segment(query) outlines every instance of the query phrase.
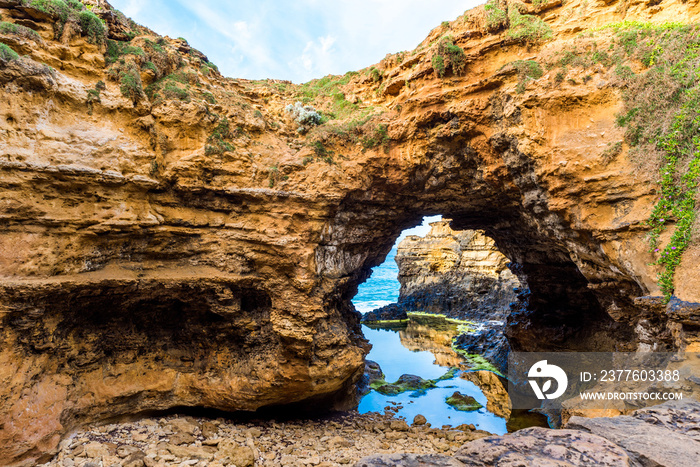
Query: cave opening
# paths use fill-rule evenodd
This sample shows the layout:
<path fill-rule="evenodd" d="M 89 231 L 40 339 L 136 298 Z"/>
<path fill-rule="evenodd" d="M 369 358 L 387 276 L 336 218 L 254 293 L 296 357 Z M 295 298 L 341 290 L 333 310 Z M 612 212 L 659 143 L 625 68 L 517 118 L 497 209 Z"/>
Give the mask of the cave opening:
<path fill-rule="evenodd" d="M 508 268 L 510 262 L 496 247 L 494 240 L 477 230 L 456 231 L 450 228 L 451 220 L 438 216 L 425 216 L 419 226 L 402 231 L 381 264 L 373 269 L 370 278 L 358 287 L 358 294 L 352 299 L 356 309 L 362 313 L 362 331 L 372 347 L 367 356 L 366 372 L 360 384 L 361 397 L 358 409 L 361 413 L 380 411 L 389 404 L 397 414 L 409 420 L 422 417 L 434 425 L 472 424 L 492 432 L 503 433 L 523 423 L 540 426 L 545 422 L 537 417 L 524 423 L 521 416 L 513 416 L 506 403 L 504 374 L 509 347 L 504 331 L 507 317 L 521 287 L 520 281 Z M 454 401 L 470 400 L 474 408 L 467 410 Z"/>

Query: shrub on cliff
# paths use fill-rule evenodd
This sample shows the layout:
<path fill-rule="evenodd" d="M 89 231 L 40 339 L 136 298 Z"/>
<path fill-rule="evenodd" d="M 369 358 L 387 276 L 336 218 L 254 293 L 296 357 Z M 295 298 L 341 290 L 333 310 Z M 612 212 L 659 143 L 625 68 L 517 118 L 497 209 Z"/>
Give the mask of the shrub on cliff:
<path fill-rule="evenodd" d="M 311 106 L 305 106 L 300 102 L 295 102 L 297 103 L 287 105 L 285 109 L 299 125 L 297 131 L 302 134 L 307 132 L 312 126 L 320 125 L 323 121 L 322 116 Z"/>
<path fill-rule="evenodd" d="M 630 152 L 640 164 L 658 164 L 661 195 L 649 219 L 651 248 L 658 256 L 658 264 L 665 267 L 659 278 L 659 283 L 667 301 L 674 292 L 674 274 L 683 254 L 693 239 L 693 228 L 698 217 L 697 201 L 700 178 L 700 58 L 700 26 L 675 23 L 657 24 L 627 22 L 611 26 L 615 33 L 614 55 L 619 62 L 629 58 L 640 61 L 649 68 L 637 74 L 629 72 L 617 74 L 617 78 L 625 90 L 623 94 L 624 108 L 618 117 L 618 124 L 626 128 L 625 139 L 631 148 Z M 658 245 L 660 235 L 670 225 L 675 229 L 664 247 Z"/>
<path fill-rule="evenodd" d="M 91 43 L 101 43 L 105 42 L 107 29 L 104 24 L 103 21 L 90 11 L 85 10 L 78 13 L 78 19 L 81 26 L 82 34 L 86 36 Z"/>
<path fill-rule="evenodd" d="M 484 6 L 484 8 L 486 15 L 487 30 L 492 31 L 496 31 L 501 29 L 507 25 L 507 15 L 505 11 L 499 7 L 499 0 L 488 0 Z"/>
<path fill-rule="evenodd" d="M 371 149 L 381 147 L 386 151 L 388 150 L 390 139 L 388 132 L 387 125 L 383 124 L 379 124 L 375 127 L 374 127 L 370 134 L 362 139 L 362 144 L 365 149 Z"/>
<path fill-rule="evenodd" d="M 0 62 L 5 63 L 19 58 L 19 55 L 12 49 L 4 43 L 0 43 Z"/>
<path fill-rule="evenodd" d="M 131 99 L 135 104 L 144 94 L 139 71 L 135 64 L 132 63 L 127 65 L 121 70 L 119 75 L 120 89 L 122 95 Z"/>
<path fill-rule="evenodd" d="M 516 87 L 516 91 L 519 95 L 524 92 L 528 81 L 532 79 L 536 80 L 543 76 L 544 72 L 540 65 L 535 60 L 518 60 L 512 63 L 512 65 L 518 72 L 519 81 Z"/>
<path fill-rule="evenodd" d="M 229 120 L 225 117 L 220 119 L 217 125 L 207 139 L 207 143 L 205 146 L 205 155 L 217 155 L 232 151 L 235 149 L 233 145 L 225 140 L 230 139 L 235 135 L 230 128 Z"/>
<path fill-rule="evenodd" d="M 35 31 L 31 29 L 24 26 L 13 23 L 5 22 L 0 20 L 0 34 L 13 35 L 39 42 L 41 41 L 40 35 Z"/>
<path fill-rule="evenodd" d="M 535 44 L 552 38 L 553 34 L 551 27 L 538 17 L 533 15 L 521 14 L 516 4 L 514 4 L 508 9 L 509 25 L 509 29 L 507 35 L 512 38 L 528 44 Z"/>
<path fill-rule="evenodd" d="M 307 105 L 313 104 L 317 108 L 324 106 L 324 115 L 321 116 L 321 123 L 325 123 L 325 119 L 341 119 L 350 116 L 360 109 L 359 105 L 355 102 L 348 101 L 341 87 L 347 85 L 353 77 L 359 73 L 355 72 L 349 72 L 342 76 L 328 76 L 310 81 L 299 86 L 299 90 L 297 95 L 301 103 Z M 378 79 L 381 80 L 381 72 L 377 70 Z M 370 69 L 367 73 L 371 76 L 375 75 Z"/>
<path fill-rule="evenodd" d="M 447 35 L 440 39 L 435 52 L 431 60 L 434 71 L 442 78 L 449 68 L 455 76 L 463 73 L 466 67 L 466 56 L 462 48 L 454 44 L 452 36 Z"/>
<path fill-rule="evenodd" d="M 78 0 L 23 0 L 23 4 L 43 12 L 53 17 L 56 21 L 54 24 L 54 34 L 56 38 L 60 37 L 63 33 L 66 23 L 70 22 L 78 24 L 80 27 L 81 34 L 86 36 L 89 42 L 96 43 L 103 43 L 106 39 L 106 33 L 107 29 L 103 21 L 90 11 L 86 10 L 85 6 Z"/>

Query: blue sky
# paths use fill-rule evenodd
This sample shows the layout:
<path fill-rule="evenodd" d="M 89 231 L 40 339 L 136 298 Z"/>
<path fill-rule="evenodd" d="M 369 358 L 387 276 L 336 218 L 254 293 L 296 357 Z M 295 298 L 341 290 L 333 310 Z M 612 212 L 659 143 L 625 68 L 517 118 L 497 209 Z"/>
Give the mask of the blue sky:
<path fill-rule="evenodd" d="M 427 35 L 430 30 L 446 20 L 453 21 L 466 10 L 485 1 L 479 0 L 300 0 L 293 1 L 255 0 L 224 1 L 220 0 L 151 0 L 110 0 L 111 4 L 139 23 L 163 35 L 186 38 L 190 44 L 208 56 L 225 76 L 254 79 L 268 78 L 287 79 L 299 83 L 330 74 L 341 74 L 377 63 L 387 54 L 415 48 Z"/>

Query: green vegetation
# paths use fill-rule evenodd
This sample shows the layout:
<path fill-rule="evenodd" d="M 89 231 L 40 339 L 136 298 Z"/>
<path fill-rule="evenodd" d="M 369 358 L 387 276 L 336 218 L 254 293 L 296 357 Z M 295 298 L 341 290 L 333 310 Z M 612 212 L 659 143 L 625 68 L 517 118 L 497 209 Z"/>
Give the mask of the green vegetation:
<path fill-rule="evenodd" d="M 223 117 L 219 121 L 217 125 L 207 139 L 207 143 L 205 146 L 205 155 L 220 155 L 226 152 L 231 152 L 236 148 L 228 141 L 234 137 L 234 133 L 231 131 L 229 122 L 227 118 Z"/>
<path fill-rule="evenodd" d="M 422 317 L 427 318 L 441 318 L 448 322 L 449 322 L 454 324 L 472 326 L 476 324 L 472 321 L 455 319 L 456 318 L 448 318 L 445 314 L 431 313 L 417 311 L 413 311 L 406 314 L 411 318 L 418 318 Z"/>
<path fill-rule="evenodd" d="M 386 395 L 396 395 L 408 391 L 414 391 L 421 392 L 436 387 L 436 380 L 426 380 L 417 376 L 404 374 L 400 376 L 396 382 L 392 383 L 388 383 L 383 379 L 376 380 L 370 383 L 370 387 L 381 394 Z"/>
<path fill-rule="evenodd" d="M 523 93 L 528 81 L 538 79 L 543 76 L 544 72 L 540 65 L 535 60 L 519 60 L 511 63 L 511 64 L 518 72 L 519 81 L 516 87 L 516 92 L 519 94 Z"/>
<path fill-rule="evenodd" d="M 144 93 L 138 68 L 134 64 L 129 64 L 121 70 L 119 74 L 120 90 L 123 96 L 130 98 L 135 103 L 142 97 Z"/>
<path fill-rule="evenodd" d="M 555 75 L 555 83 L 561 83 L 565 79 L 567 67 L 580 67 L 584 69 L 599 64 L 609 68 L 614 66 L 613 84 L 622 89 L 624 107 L 617 117 L 618 125 L 625 128 L 625 142 L 629 148 L 629 154 L 642 170 L 659 170 L 660 196 L 647 223 L 652 228 L 649 237 L 651 251 L 659 256 L 656 263 L 664 267 L 657 279 L 667 302 L 674 292 L 674 275 L 684 252 L 692 242 L 698 216 L 698 183 L 700 179 L 700 71 L 700 24 L 687 25 L 675 22 L 658 24 L 624 21 L 595 29 L 589 36 L 583 37 L 583 45 L 557 54 L 549 66 L 562 68 Z M 610 31 L 612 41 L 607 50 L 599 50 L 596 41 L 585 41 L 598 33 Z M 602 161 L 610 161 L 622 152 L 623 142 L 617 142 L 608 146 L 601 155 Z M 673 228 L 670 238 L 663 246 L 659 244 L 661 234 L 669 228 Z M 634 74 L 632 67 L 640 62 L 646 69 Z M 591 79 L 591 74 L 583 76 L 584 84 Z"/>
<path fill-rule="evenodd" d="M 37 42 L 41 41 L 40 35 L 35 31 L 31 29 L 24 26 L 8 22 L 0 21 L 0 34 L 10 35 L 14 35 L 33 40 Z"/>
<path fill-rule="evenodd" d="M 564 68 L 564 69 L 556 73 L 554 80 L 555 84 L 559 85 L 563 82 L 566 75 L 566 68 Z"/>
<path fill-rule="evenodd" d="M 85 10 L 78 13 L 78 19 L 81 26 L 82 33 L 87 36 L 89 42 L 94 43 L 103 43 L 106 39 L 106 35 L 107 29 L 103 21 L 90 11 Z"/>
<path fill-rule="evenodd" d="M 378 147 L 382 147 L 386 153 L 389 146 L 390 138 L 388 134 L 387 125 L 383 124 L 378 124 L 374 129 L 371 134 L 365 137 L 361 140 L 362 144 L 365 149 L 372 149 Z"/>
<path fill-rule="evenodd" d="M 184 102 L 190 102 L 190 96 L 188 90 L 180 86 L 175 82 L 171 80 L 167 80 L 161 89 L 162 93 L 165 98 L 172 99 L 177 99 Z"/>
<path fill-rule="evenodd" d="M 14 60 L 18 60 L 19 56 L 16 52 L 4 43 L 0 43 L 0 61 L 4 62 L 8 62 Z"/>
<path fill-rule="evenodd" d="M 649 237 L 652 251 L 659 255 L 658 263 L 665 268 L 659 276 L 659 284 L 667 301 L 674 293 L 674 275 L 683 253 L 690 244 L 697 215 L 698 183 L 700 179 L 700 89 L 700 26 L 669 23 L 658 25 L 635 22 L 626 22 L 608 26 L 616 33 L 615 49 L 617 53 L 642 62 L 649 69 L 636 75 L 621 65 L 617 74 L 625 89 L 623 96 L 625 107 L 618 117 L 618 124 L 626 128 L 625 138 L 630 147 L 630 153 L 642 163 L 652 158 L 660 168 L 661 197 L 655 206 L 648 222 L 652 229 Z M 674 228 L 669 241 L 662 249 L 658 244 L 661 233 L 672 224 Z"/>
<path fill-rule="evenodd" d="M 334 152 L 326 148 L 321 141 L 317 140 L 310 145 L 314 151 L 315 156 L 316 160 L 323 161 L 330 164 L 334 163 L 333 158 Z M 310 160 L 306 162 L 311 162 Z"/>
<path fill-rule="evenodd" d="M 149 70 L 153 71 L 156 75 L 158 74 L 158 70 L 154 63 L 150 61 L 146 61 L 141 67 L 142 70 Z"/>
<path fill-rule="evenodd" d="M 95 103 L 100 103 L 101 99 L 100 92 L 106 89 L 105 83 L 102 80 L 98 81 L 93 89 L 88 90 L 86 103 L 88 108 L 88 114 L 92 115 L 93 111 L 93 107 Z"/>
<path fill-rule="evenodd" d="M 179 71 L 170 74 L 148 85 L 145 90 L 145 94 L 156 103 L 160 102 L 163 99 L 173 99 L 185 102 L 190 102 L 191 98 L 190 89 L 190 83 L 197 83 L 197 73 L 183 71 Z"/>
<path fill-rule="evenodd" d="M 533 15 L 521 14 L 515 3 L 508 9 L 509 27 L 507 35 L 512 38 L 527 44 L 535 44 L 552 38 L 553 33 L 551 27 L 538 17 Z"/>
<path fill-rule="evenodd" d="M 445 399 L 445 402 L 449 405 L 460 411 L 472 411 L 477 410 L 483 407 L 482 405 L 475 400 L 472 396 L 464 395 L 457 391 L 456 390 L 453 394 Z"/>
<path fill-rule="evenodd" d="M 375 83 L 380 82 L 383 78 L 383 72 L 375 67 L 373 66 L 366 71 L 367 75 L 371 77 L 373 82 Z"/>
<path fill-rule="evenodd" d="M 601 156 L 603 160 L 607 163 L 609 162 L 619 155 L 622 151 L 622 143 L 623 142 L 619 141 L 615 143 L 609 143 L 607 149 L 603 152 Z"/>
<path fill-rule="evenodd" d="M 50 15 L 58 20 L 54 24 L 54 34 L 57 38 L 61 36 L 67 22 L 75 22 L 81 26 L 81 34 L 87 36 L 89 42 L 96 43 L 103 43 L 106 39 L 106 35 L 107 29 L 103 21 L 88 9 L 78 0 L 24 0 L 24 4 Z"/>
<path fill-rule="evenodd" d="M 499 0 L 488 0 L 484 6 L 484 10 L 486 11 L 487 29 L 494 31 L 498 30 L 506 26 L 507 22 L 507 15 L 505 11 L 499 8 Z"/>
<path fill-rule="evenodd" d="M 452 36 L 447 35 L 438 40 L 437 48 L 431 60 L 433 68 L 438 75 L 443 78 L 448 68 L 450 69 L 455 76 L 463 73 L 466 67 L 466 56 L 462 48 L 454 44 Z"/>
<path fill-rule="evenodd" d="M 216 100 L 213 94 L 209 92 L 203 92 L 202 94 L 205 101 L 211 104 L 216 104 Z"/>
<path fill-rule="evenodd" d="M 340 88 L 348 84 L 351 78 L 357 74 L 356 72 L 348 72 L 343 77 L 335 76 L 327 76 L 321 79 L 313 80 L 303 84 L 299 87 L 298 96 L 302 104 L 312 104 L 317 108 L 324 108 L 323 115 L 326 118 L 320 123 L 324 123 L 328 120 L 339 119 L 343 119 L 358 111 L 359 107 L 357 104 L 349 102 Z"/>
<path fill-rule="evenodd" d="M 273 165 L 275 166 L 270 167 L 269 183 L 269 187 L 272 188 L 274 187 L 280 176 L 279 173 L 279 169 L 278 165 Z"/>
<path fill-rule="evenodd" d="M 286 106 L 285 111 L 290 114 L 299 125 L 296 131 L 303 135 L 312 127 L 323 123 L 323 117 L 311 106 L 304 106 L 301 102 L 297 102 L 294 104 L 290 104 Z"/>
<path fill-rule="evenodd" d="M 483 370 L 490 371 L 500 376 L 503 376 L 493 364 L 487 360 L 483 356 L 476 354 L 472 354 L 467 352 L 460 348 L 455 345 L 454 339 L 452 345 L 452 350 L 459 354 L 465 359 L 466 363 L 469 367 L 469 371 L 478 371 Z"/>
<path fill-rule="evenodd" d="M 112 40 L 107 40 L 107 50 L 105 56 L 107 64 L 109 65 L 117 62 L 119 58 L 125 55 L 133 55 L 141 57 L 145 55 L 144 50 L 140 47 L 131 46 L 129 43 L 120 42 Z"/>
<path fill-rule="evenodd" d="M 450 380 L 454 378 L 458 373 L 459 369 L 455 367 L 451 367 L 447 372 L 435 380 L 437 382 L 441 381 Z"/>

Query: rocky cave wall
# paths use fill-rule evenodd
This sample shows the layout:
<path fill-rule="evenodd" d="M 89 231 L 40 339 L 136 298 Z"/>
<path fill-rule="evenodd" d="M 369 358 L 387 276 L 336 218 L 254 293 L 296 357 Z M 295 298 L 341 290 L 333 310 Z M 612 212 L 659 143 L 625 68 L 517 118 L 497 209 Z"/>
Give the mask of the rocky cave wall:
<path fill-rule="evenodd" d="M 53 453 L 60 439 L 79 425 L 121 415 L 188 405 L 235 411 L 289 403 L 313 403 L 315 408 L 352 405 L 352 385 L 362 370 L 366 345 L 350 300 L 373 266 L 381 263 L 402 230 L 417 224 L 424 215 L 443 214 L 455 230 L 482 229 L 513 263 L 513 271 L 530 287 L 509 319 L 511 344 L 520 350 L 571 349 L 698 348 L 696 311 L 691 307 L 681 316 L 638 296 L 659 295 L 653 256 L 648 251 L 645 222 L 658 195 L 653 175 L 638 171 L 624 149 L 612 159 L 601 156 L 609 145 L 623 139 L 615 122 L 621 95 L 608 68 L 598 66 L 588 82 L 555 84 L 554 71 L 528 82 L 521 93 L 513 61 L 529 57 L 543 59 L 576 40 L 580 32 L 617 20 L 696 21 L 700 10 L 696 2 L 665 1 L 663 9 L 653 5 L 553 1 L 522 6 L 552 26 L 554 39 L 539 46 L 516 40 L 502 30 L 488 30 L 481 6 L 448 25 L 456 43 L 466 51 L 466 73 L 439 77 L 432 68 L 431 55 L 446 26 L 437 27 L 416 50 L 377 63 L 379 81 L 368 71 L 354 75 L 340 88 L 347 100 L 375 117 L 344 133 L 330 123 L 301 135 L 283 108 L 301 98 L 300 87 L 274 80 L 253 81 L 224 78 L 209 66 L 207 57 L 180 39 L 163 38 L 117 14 L 106 1 L 86 0 L 106 22 L 108 39 L 144 49 L 143 55 L 121 48 L 121 60 L 111 61 L 107 43 L 92 43 L 74 22 L 59 29 L 60 17 L 15 0 L 0 0 L 1 18 L 37 32 L 0 33 L 0 41 L 23 57 L 0 60 L 0 229 L 0 458 L 11 464 L 30 464 Z M 700 301 L 695 246 L 677 272 L 676 296 L 688 302 Z M 142 86 L 162 86 L 157 93 L 130 92 L 121 78 L 139 67 Z M 168 74 L 179 73 L 186 94 L 165 92 Z M 366 142 L 383 127 L 387 139 L 380 147 Z M 144 65 L 145 55 L 157 58 L 154 69 Z"/>

